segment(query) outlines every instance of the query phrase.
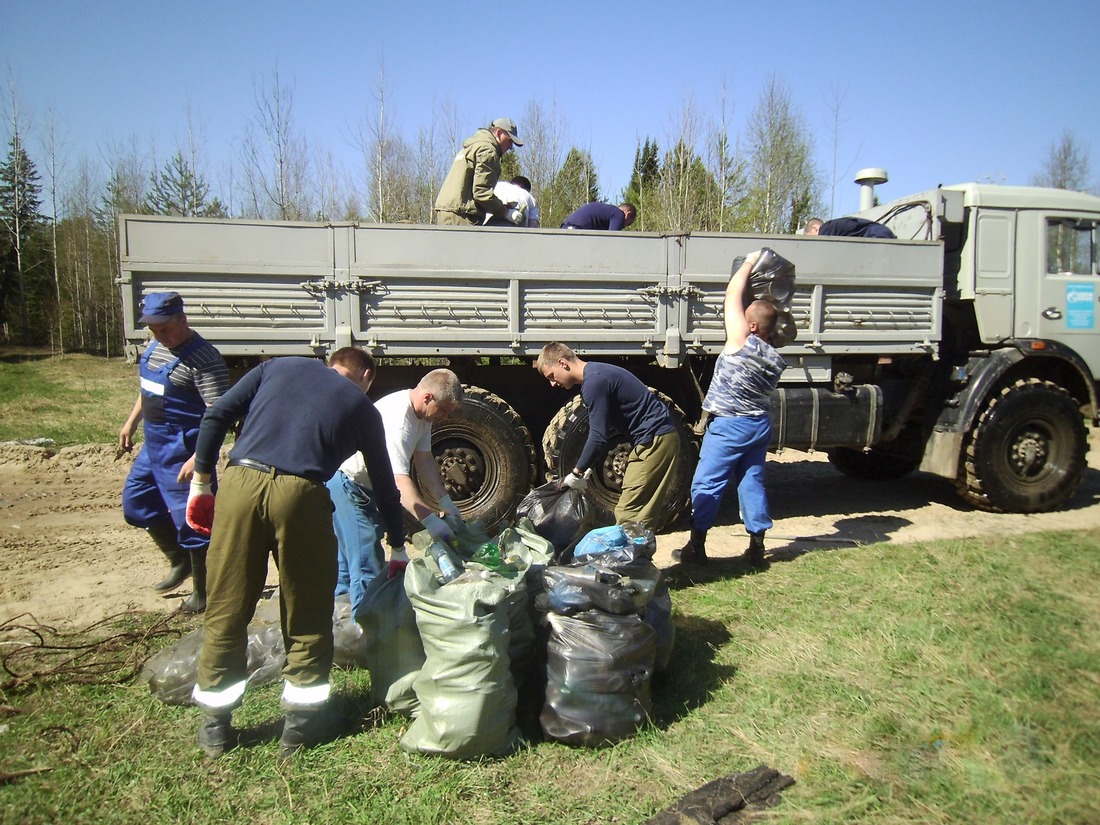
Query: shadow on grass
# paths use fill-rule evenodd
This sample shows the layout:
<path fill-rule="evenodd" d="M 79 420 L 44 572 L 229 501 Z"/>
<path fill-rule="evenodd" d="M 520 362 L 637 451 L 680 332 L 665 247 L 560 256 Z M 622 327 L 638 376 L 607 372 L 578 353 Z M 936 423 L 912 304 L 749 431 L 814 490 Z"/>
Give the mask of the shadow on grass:
<path fill-rule="evenodd" d="M 49 360 L 57 356 L 47 350 L 41 350 L 29 348 L 11 347 L 0 347 L 0 363 L 7 364 L 16 364 Z"/>
<path fill-rule="evenodd" d="M 357 687 L 349 691 L 334 693 L 326 710 L 329 722 L 328 735 L 323 738 L 326 743 L 354 736 L 379 727 L 390 714 L 372 701 L 370 689 Z M 280 740 L 284 725 L 284 717 L 280 715 L 254 725 L 238 728 L 238 747 L 247 748 Z"/>
<path fill-rule="evenodd" d="M 660 728 L 668 727 L 695 709 L 706 705 L 722 684 L 735 676 L 737 669 L 732 665 L 715 662 L 715 653 L 731 639 L 728 628 L 719 622 L 690 615 L 677 614 L 676 619 L 676 639 L 669 665 L 666 671 L 656 675 L 652 685 L 653 704 L 652 713 L 653 724 Z"/>
<path fill-rule="evenodd" d="M 676 564 L 663 570 L 671 591 L 720 580 L 735 579 L 748 575 L 764 575 L 772 564 L 789 562 L 809 553 L 834 551 L 890 541 L 893 533 L 912 523 L 908 518 L 884 515 L 865 515 L 838 519 L 834 524 L 834 533 L 802 536 L 767 534 L 765 564 L 762 568 L 753 568 L 743 556 L 729 557 L 710 557 L 705 566 Z M 726 525 L 718 525 L 715 529 L 723 529 Z"/>

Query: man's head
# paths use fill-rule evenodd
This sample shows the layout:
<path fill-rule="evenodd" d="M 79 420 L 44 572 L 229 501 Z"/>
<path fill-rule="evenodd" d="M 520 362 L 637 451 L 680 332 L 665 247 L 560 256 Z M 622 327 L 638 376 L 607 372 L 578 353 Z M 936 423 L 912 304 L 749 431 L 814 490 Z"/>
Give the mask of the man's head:
<path fill-rule="evenodd" d="M 418 418 L 434 423 L 446 420 L 462 402 L 464 394 L 461 382 L 455 373 L 448 369 L 436 369 L 425 375 L 410 393 L 414 412 Z"/>
<path fill-rule="evenodd" d="M 548 380 L 552 387 L 558 387 L 569 389 L 583 382 L 583 363 L 568 346 L 559 342 L 551 342 L 543 347 L 537 360 L 536 367 L 542 376 Z"/>
<path fill-rule="evenodd" d="M 188 324 L 181 295 L 177 292 L 149 293 L 144 299 L 142 306 L 143 312 L 137 322 L 147 325 L 155 340 L 162 345 L 170 349 L 180 346 L 193 334 Z"/>
<path fill-rule="evenodd" d="M 349 347 L 339 348 L 331 354 L 328 360 L 328 366 L 350 379 L 366 394 L 369 390 L 376 375 L 376 361 L 370 353 L 356 347 Z"/>
<path fill-rule="evenodd" d="M 513 147 L 522 147 L 523 143 L 518 138 L 518 130 L 514 121 L 509 118 L 498 118 L 490 124 L 489 130 L 497 141 L 501 148 L 501 153 L 504 154 Z"/>
<path fill-rule="evenodd" d="M 525 190 L 530 193 L 532 186 L 531 182 L 526 176 L 518 175 L 513 177 L 510 182 L 514 185 Z"/>
<path fill-rule="evenodd" d="M 820 230 L 824 223 L 825 222 L 818 218 L 811 218 L 807 223 L 803 231 L 803 235 L 818 235 Z"/>
<path fill-rule="evenodd" d="M 765 341 L 770 343 L 778 324 L 779 312 L 777 307 L 774 303 L 764 300 L 756 300 L 749 305 L 745 312 L 745 318 L 748 323 L 750 332 Z"/>
<path fill-rule="evenodd" d="M 628 202 L 624 202 L 619 205 L 619 209 L 623 212 L 625 219 L 625 226 L 629 226 L 633 224 L 636 218 L 637 212 L 636 207 L 632 204 Z"/>

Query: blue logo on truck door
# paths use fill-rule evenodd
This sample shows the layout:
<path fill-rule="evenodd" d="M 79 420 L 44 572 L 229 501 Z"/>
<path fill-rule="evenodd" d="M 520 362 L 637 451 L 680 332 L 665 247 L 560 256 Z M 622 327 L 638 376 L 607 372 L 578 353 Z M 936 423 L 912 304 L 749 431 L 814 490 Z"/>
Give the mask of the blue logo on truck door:
<path fill-rule="evenodd" d="M 1091 283 L 1066 283 L 1066 304 L 1067 308 L 1066 325 L 1068 329 L 1093 329 L 1095 325 L 1095 285 Z"/>

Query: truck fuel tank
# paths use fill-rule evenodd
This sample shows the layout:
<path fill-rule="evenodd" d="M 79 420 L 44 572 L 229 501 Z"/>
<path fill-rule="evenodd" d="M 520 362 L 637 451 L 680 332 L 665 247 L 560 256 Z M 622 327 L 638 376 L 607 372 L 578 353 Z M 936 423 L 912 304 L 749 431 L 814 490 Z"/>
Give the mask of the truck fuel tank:
<path fill-rule="evenodd" d="M 773 391 L 771 399 L 772 434 L 769 449 L 776 450 L 786 447 L 809 450 L 843 447 L 863 448 L 875 444 L 882 437 L 883 397 L 881 387 L 860 383 L 840 392 L 819 388 L 779 388 Z"/>

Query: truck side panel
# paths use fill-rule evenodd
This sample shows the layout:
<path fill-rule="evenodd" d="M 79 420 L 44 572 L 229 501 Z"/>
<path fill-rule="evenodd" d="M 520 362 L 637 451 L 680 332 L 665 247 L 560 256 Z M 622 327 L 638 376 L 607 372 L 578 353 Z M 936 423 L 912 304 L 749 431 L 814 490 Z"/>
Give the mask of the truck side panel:
<path fill-rule="evenodd" d="M 767 244 L 796 264 L 798 270 L 792 308 L 799 331 L 797 340 L 784 350 L 794 361 L 820 359 L 847 353 L 905 354 L 930 352 L 940 336 L 940 246 L 935 243 L 776 236 L 561 232 L 382 225 L 276 223 L 127 216 L 123 218 L 122 278 L 128 338 L 135 347 L 146 335 L 136 322 L 143 293 L 175 288 L 184 295 L 192 323 L 226 355 L 317 354 L 352 343 L 370 346 L 377 355 L 413 357 L 435 355 L 534 356 L 547 340 L 564 340 L 588 355 L 647 357 L 666 367 L 679 367 L 689 355 L 715 355 L 723 345 L 722 302 L 732 259 Z"/>

